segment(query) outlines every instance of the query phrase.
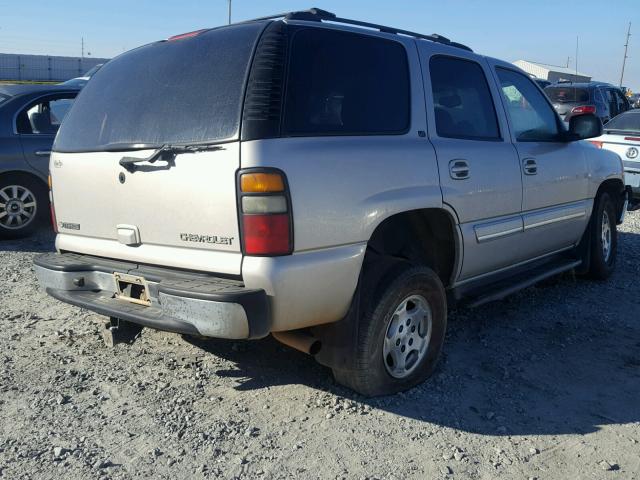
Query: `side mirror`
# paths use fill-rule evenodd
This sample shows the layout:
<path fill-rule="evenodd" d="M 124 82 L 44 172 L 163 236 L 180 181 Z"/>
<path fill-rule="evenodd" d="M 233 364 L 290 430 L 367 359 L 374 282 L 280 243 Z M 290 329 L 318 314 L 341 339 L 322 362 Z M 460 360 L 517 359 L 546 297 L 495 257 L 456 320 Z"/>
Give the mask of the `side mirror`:
<path fill-rule="evenodd" d="M 603 133 L 603 127 L 601 119 L 591 114 L 584 114 L 571 117 L 569 122 L 568 139 L 570 141 L 574 141 L 597 137 L 601 136 Z"/>

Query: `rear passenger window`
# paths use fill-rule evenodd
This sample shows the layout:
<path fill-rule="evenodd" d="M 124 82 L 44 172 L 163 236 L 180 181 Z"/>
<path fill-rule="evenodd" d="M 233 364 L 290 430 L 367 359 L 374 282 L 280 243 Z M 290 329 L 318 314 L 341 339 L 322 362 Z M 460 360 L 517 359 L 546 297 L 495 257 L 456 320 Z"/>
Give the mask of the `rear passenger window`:
<path fill-rule="evenodd" d="M 494 105 L 485 75 L 480 65 L 472 61 L 442 56 L 436 56 L 430 60 L 430 73 L 434 103 L 436 126 L 438 136 L 443 137 L 482 140 L 499 140 L 500 136 Z"/>
<path fill-rule="evenodd" d="M 410 83 L 407 57 L 404 47 L 398 42 L 356 34 L 315 28 L 299 30 L 293 37 L 289 67 L 284 120 L 284 134 L 294 136 L 323 135 L 401 134 L 408 130 L 410 122 Z"/>
<path fill-rule="evenodd" d="M 73 103 L 73 98 L 58 98 L 56 99 L 50 99 L 31 104 L 19 113 L 16 120 L 17 132 L 21 134 L 33 134 L 54 135 L 57 131 L 62 121 Z"/>

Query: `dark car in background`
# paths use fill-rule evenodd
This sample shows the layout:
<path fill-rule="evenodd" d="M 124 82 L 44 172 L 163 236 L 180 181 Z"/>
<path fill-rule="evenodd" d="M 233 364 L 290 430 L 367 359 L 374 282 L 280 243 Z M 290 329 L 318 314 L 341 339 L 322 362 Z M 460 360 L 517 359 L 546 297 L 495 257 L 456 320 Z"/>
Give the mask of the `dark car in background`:
<path fill-rule="evenodd" d="M 636 109 L 640 108 L 640 94 L 633 94 L 629 97 L 628 98 L 632 108 Z"/>
<path fill-rule="evenodd" d="M 46 222 L 49 216 L 49 206 L 47 181 L 51 148 L 58 129 L 79 91 L 77 87 L 55 85 L 51 86 L 37 85 L 0 85 L 0 238 L 16 238 L 30 234 L 40 225 Z"/>
<path fill-rule="evenodd" d="M 564 82 L 548 86 L 544 90 L 558 113 L 565 122 L 569 122 L 570 118 L 576 115 L 593 114 L 600 118 L 603 124 L 631 108 L 629 101 L 619 88 L 607 83 L 599 82 L 577 83 Z"/>

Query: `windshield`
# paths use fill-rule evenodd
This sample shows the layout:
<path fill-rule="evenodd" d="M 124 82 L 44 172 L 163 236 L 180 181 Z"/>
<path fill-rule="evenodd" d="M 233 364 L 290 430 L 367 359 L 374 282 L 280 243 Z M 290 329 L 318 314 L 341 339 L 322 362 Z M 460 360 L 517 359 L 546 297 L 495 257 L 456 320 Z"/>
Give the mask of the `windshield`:
<path fill-rule="evenodd" d="M 547 87 L 544 91 L 553 103 L 563 103 L 586 102 L 590 101 L 589 89 L 572 87 Z"/>
<path fill-rule="evenodd" d="M 237 138 L 245 83 L 255 43 L 264 26 L 262 21 L 209 30 L 194 36 L 172 41 L 157 42 L 128 52 L 106 63 L 85 86 L 61 127 L 53 149 L 62 152 L 100 151 L 110 149 L 113 144 L 125 149 L 127 145 L 144 144 L 156 145 L 205 143 Z"/>
<path fill-rule="evenodd" d="M 640 112 L 628 112 L 617 116 L 606 124 L 604 128 L 607 130 L 612 130 L 629 131 L 640 132 Z"/>

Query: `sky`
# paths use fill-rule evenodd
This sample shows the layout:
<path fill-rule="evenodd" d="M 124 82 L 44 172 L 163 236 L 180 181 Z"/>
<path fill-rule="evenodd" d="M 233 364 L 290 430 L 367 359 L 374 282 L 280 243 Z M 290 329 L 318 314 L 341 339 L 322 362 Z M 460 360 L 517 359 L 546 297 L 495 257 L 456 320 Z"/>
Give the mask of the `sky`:
<path fill-rule="evenodd" d="M 575 68 L 576 40 L 578 36 L 578 70 L 592 76 L 596 80 L 619 84 L 627 26 L 632 21 L 632 32 L 623 84 L 640 93 L 640 0 L 618 0 L 608 3 L 597 0 L 534 0 L 349 0 L 316 0 L 298 1 L 232 0 L 232 22 L 289 11 L 307 9 L 313 6 L 334 12 L 340 16 L 378 23 L 423 33 L 437 33 L 469 46 L 476 52 L 509 61 L 521 59 L 565 66 L 569 57 L 569 68 Z M 25 0 L 21 2 L 0 0 L 0 53 L 14 53 L 80 56 L 83 36 L 86 55 L 109 58 L 129 49 L 176 34 L 227 23 L 227 0 L 178 0 L 174 1 L 130 0 L 112 0 L 97 2 L 93 0 Z"/>

